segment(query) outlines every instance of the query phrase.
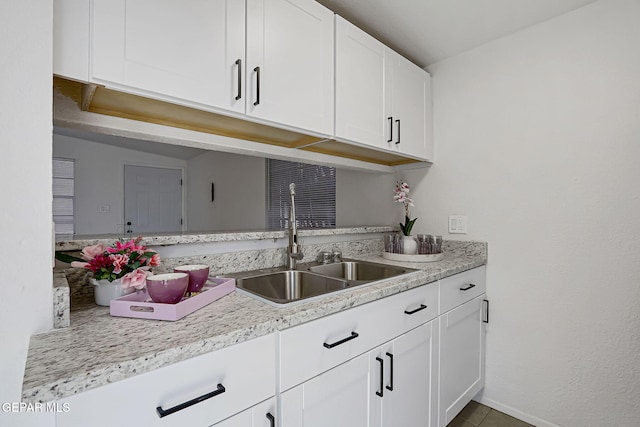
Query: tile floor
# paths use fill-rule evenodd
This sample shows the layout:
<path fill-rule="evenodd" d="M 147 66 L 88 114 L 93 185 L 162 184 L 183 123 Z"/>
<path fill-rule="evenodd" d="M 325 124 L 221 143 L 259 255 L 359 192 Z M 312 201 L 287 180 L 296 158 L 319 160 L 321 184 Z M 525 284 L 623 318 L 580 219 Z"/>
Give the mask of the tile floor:
<path fill-rule="evenodd" d="M 460 413 L 457 417 L 449 423 L 447 427 L 534 427 L 534 426 L 488 407 L 473 401 L 471 401 Z"/>

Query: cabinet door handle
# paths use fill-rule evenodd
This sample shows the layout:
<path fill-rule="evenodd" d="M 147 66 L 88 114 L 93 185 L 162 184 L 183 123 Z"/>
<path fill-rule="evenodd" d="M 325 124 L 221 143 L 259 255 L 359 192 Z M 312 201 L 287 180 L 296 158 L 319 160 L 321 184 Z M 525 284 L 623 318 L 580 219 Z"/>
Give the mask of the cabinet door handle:
<path fill-rule="evenodd" d="M 333 343 L 323 343 L 323 347 L 330 349 L 332 348 L 340 345 L 356 338 L 360 335 L 359 334 L 355 332 L 351 332 L 351 335 L 348 337 Z"/>
<path fill-rule="evenodd" d="M 387 142 L 392 142 L 393 140 L 393 117 L 388 117 L 390 130 L 390 136 Z"/>
<path fill-rule="evenodd" d="M 462 291 L 466 291 L 471 289 L 475 287 L 477 285 L 473 284 L 469 284 L 467 287 L 463 287 L 459 288 L 461 292 Z"/>
<path fill-rule="evenodd" d="M 235 100 L 240 100 L 242 96 L 242 61 L 241 59 L 237 59 L 235 63 L 237 66 L 237 75 L 238 91 Z"/>
<path fill-rule="evenodd" d="M 376 395 L 380 396 L 378 397 L 383 397 L 383 392 L 384 388 L 383 384 L 384 368 L 384 362 L 382 358 L 376 356 L 376 360 L 380 363 L 380 391 L 376 391 Z"/>
<path fill-rule="evenodd" d="M 397 134 L 398 138 L 395 144 L 399 144 L 401 142 L 400 139 L 400 128 L 401 124 L 399 119 L 396 120 L 397 126 Z"/>
<path fill-rule="evenodd" d="M 413 310 L 409 311 L 405 310 L 404 313 L 408 315 L 411 315 L 423 310 L 427 308 L 427 305 L 421 304 L 420 307 L 417 308 Z"/>
<path fill-rule="evenodd" d="M 256 73 L 256 101 L 252 104 L 255 106 L 259 105 L 260 101 L 260 67 L 258 66 L 254 68 L 254 72 Z"/>
<path fill-rule="evenodd" d="M 486 304 L 486 316 L 485 320 L 482 321 L 485 323 L 489 323 L 489 300 L 485 299 L 483 300 Z"/>
<path fill-rule="evenodd" d="M 267 413 L 266 416 L 270 423 L 270 427 L 275 427 L 275 418 L 271 413 Z"/>
<path fill-rule="evenodd" d="M 394 365 L 393 354 L 392 354 L 388 352 L 386 354 L 390 359 L 390 385 L 386 386 L 386 387 L 389 391 L 393 391 L 393 369 Z"/>
<path fill-rule="evenodd" d="M 160 418 L 167 416 L 191 406 L 206 400 L 223 393 L 227 390 L 225 388 L 222 384 L 218 384 L 217 389 L 211 392 L 195 398 L 189 401 L 180 404 L 171 408 L 164 410 L 160 405 L 156 409 L 157 413 Z"/>

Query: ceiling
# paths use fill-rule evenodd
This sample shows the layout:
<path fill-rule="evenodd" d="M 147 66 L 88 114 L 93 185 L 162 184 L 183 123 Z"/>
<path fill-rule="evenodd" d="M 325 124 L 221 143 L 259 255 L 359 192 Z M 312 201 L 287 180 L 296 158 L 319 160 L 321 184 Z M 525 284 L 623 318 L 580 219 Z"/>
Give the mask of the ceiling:
<path fill-rule="evenodd" d="M 597 0 L 386 0 L 317 0 L 317 1 L 367 32 L 421 67 L 426 66 L 463 52 L 591 3 Z"/>

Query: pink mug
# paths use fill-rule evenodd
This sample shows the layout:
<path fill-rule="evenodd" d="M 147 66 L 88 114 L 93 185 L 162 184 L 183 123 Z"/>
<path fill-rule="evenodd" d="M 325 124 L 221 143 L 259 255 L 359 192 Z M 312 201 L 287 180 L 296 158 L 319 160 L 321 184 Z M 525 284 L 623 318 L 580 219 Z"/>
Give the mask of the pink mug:
<path fill-rule="evenodd" d="M 209 276 L 209 266 L 205 265 L 182 265 L 174 268 L 174 272 L 179 272 L 188 274 L 189 278 L 189 284 L 187 290 L 188 294 L 189 293 L 199 292 L 204 286 Z"/>

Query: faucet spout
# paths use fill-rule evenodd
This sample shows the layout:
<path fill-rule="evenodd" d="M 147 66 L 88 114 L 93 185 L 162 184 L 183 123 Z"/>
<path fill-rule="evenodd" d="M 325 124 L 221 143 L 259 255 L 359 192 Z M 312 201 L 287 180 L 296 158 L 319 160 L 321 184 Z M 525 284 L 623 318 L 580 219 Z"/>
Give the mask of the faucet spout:
<path fill-rule="evenodd" d="M 297 227 L 297 223 L 295 209 L 295 203 L 296 185 L 292 182 L 289 186 L 290 196 L 289 229 L 288 230 L 289 244 L 287 251 L 288 269 L 293 270 L 297 267 L 297 261 L 303 258 L 302 248 L 300 243 L 298 242 Z"/>

